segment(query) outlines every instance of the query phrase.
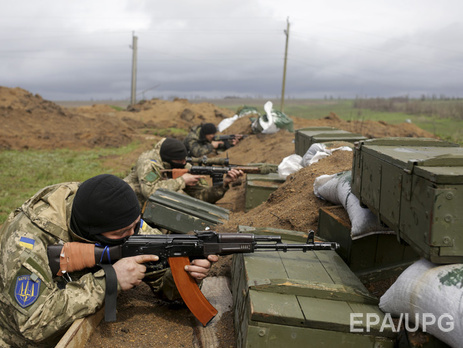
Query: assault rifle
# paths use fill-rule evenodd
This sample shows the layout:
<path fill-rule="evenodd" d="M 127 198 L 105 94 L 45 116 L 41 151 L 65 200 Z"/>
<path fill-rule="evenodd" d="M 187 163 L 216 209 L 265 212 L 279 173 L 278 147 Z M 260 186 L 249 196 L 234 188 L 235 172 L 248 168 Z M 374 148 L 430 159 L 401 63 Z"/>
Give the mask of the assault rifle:
<path fill-rule="evenodd" d="M 213 140 L 216 141 L 222 141 L 225 148 L 226 150 L 235 145 L 232 142 L 232 140 L 236 140 L 234 139 L 240 140 L 247 137 L 249 135 L 243 134 L 232 134 L 228 135 L 219 135 L 215 136 Z"/>
<path fill-rule="evenodd" d="M 242 170 L 244 173 L 248 173 L 257 174 L 262 173 L 261 168 L 252 166 L 226 166 L 222 167 L 216 166 L 191 166 L 190 168 L 178 169 L 179 168 L 161 170 L 162 173 L 166 173 L 171 172 L 174 179 L 181 176 L 186 173 L 189 173 L 195 175 L 208 175 L 212 178 L 213 186 L 223 186 L 223 176 L 229 172 L 232 169 Z"/>
<path fill-rule="evenodd" d="M 229 157 L 223 158 L 216 157 L 212 158 L 209 158 L 205 155 L 201 157 L 189 157 L 191 156 L 186 157 L 186 162 L 195 165 L 209 166 L 213 165 L 222 166 L 227 166 L 232 168 L 241 167 L 249 168 L 250 167 L 258 167 L 260 171 L 259 170 L 258 174 L 262 174 L 277 173 L 278 171 L 278 165 L 274 164 L 264 163 L 251 163 L 244 165 L 230 164 Z"/>
<path fill-rule="evenodd" d="M 237 139 L 239 140 L 245 138 L 249 136 L 248 134 L 231 134 L 229 135 L 219 135 L 214 137 L 214 140 L 217 141 L 225 141 Z"/>
<path fill-rule="evenodd" d="M 309 232 L 306 244 L 289 244 L 281 242 L 281 236 L 258 235 L 247 233 L 218 233 L 210 231 L 194 231 L 195 235 L 181 234 L 151 235 L 136 235 L 129 237 L 127 241 L 120 245 L 103 248 L 93 244 L 72 242 L 61 245 L 48 246 L 49 265 L 53 274 L 61 276 L 67 273 L 98 265 L 106 266 L 122 258 L 148 254 L 157 255 L 160 259 L 155 262 L 150 262 L 146 264 L 149 271 L 164 269 L 170 267 L 176 286 L 185 303 L 198 320 L 205 326 L 217 314 L 217 310 L 212 306 L 201 292 L 196 282 L 183 268 L 193 259 L 203 259 L 210 255 L 227 255 L 245 253 L 251 253 L 257 251 L 289 251 L 334 250 L 339 247 L 338 243 L 332 242 L 314 242 L 314 231 Z M 115 310 L 115 301 L 113 298 L 113 308 L 109 308 L 107 299 L 105 310 Z"/>

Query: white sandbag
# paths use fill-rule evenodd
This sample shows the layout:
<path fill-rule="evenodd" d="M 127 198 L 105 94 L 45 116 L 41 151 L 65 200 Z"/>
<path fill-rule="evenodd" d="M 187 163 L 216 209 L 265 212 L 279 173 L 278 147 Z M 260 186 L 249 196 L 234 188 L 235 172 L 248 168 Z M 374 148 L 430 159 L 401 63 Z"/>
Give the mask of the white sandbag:
<path fill-rule="evenodd" d="M 313 163 L 315 163 L 321 158 L 329 156 L 331 153 L 326 147 L 324 144 L 320 143 L 315 143 L 311 145 L 302 158 L 302 165 L 305 167 L 309 166 Z"/>
<path fill-rule="evenodd" d="M 284 158 L 280 164 L 278 166 L 278 173 L 280 177 L 286 179 L 287 176 L 294 173 L 303 168 L 301 164 L 302 158 L 300 155 L 294 154 Z"/>
<path fill-rule="evenodd" d="M 266 113 L 267 121 L 265 121 L 263 117 L 259 117 L 259 121 L 260 125 L 262 128 L 262 133 L 265 134 L 271 134 L 275 133 L 279 131 L 279 129 L 274 122 L 274 119 L 272 111 L 273 104 L 270 100 L 264 104 L 264 109 Z"/>
<path fill-rule="evenodd" d="M 346 171 L 328 176 L 324 175 L 315 179 L 314 184 L 314 192 L 316 196 L 337 205 L 342 205 L 348 213 L 351 224 L 351 236 L 352 240 L 365 236 L 378 233 L 387 234 L 394 234 L 395 232 L 384 226 L 380 223 L 375 215 L 367 208 L 362 207 L 357 197 L 351 193 L 351 171 Z"/>
<path fill-rule="evenodd" d="M 346 146 L 342 146 L 337 148 L 328 149 L 325 144 L 321 143 L 313 143 L 309 148 L 302 158 L 302 164 L 304 168 L 318 162 L 321 159 L 330 156 L 333 152 L 341 150 L 344 151 L 352 151 L 351 147 Z"/>
<path fill-rule="evenodd" d="M 338 197 L 337 187 L 339 181 L 335 179 L 338 174 L 334 174 L 332 175 L 322 175 L 316 178 L 313 185 L 314 189 L 314 193 L 317 197 L 330 202 L 336 205 L 342 204 Z M 321 193 L 320 191 L 321 188 Z"/>
<path fill-rule="evenodd" d="M 223 119 L 217 126 L 218 132 L 221 132 L 233 124 L 239 117 L 238 115 L 234 115 L 234 116 L 227 118 Z"/>
<path fill-rule="evenodd" d="M 422 330 L 431 334 L 452 347 L 461 347 L 463 343 L 463 325 L 462 321 L 463 313 L 463 264 L 436 265 L 422 258 L 406 269 L 380 299 L 379 307 L 384 312 L 399 317 L 403 321 L 402 326 L 411 331 L 410 327 L 414 329 L 419 323 Z M 406 326 L 409 319 L 408 328 Z"/>

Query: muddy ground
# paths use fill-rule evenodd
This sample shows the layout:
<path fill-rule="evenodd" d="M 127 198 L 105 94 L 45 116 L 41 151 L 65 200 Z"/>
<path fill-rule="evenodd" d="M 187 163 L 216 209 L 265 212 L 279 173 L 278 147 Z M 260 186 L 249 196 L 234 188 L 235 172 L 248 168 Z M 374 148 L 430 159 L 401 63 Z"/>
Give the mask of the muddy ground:
<path fill-rule="evenodd" d="M 105 158 L 116 170 L 128 172 L 141 152 L 150 148 L 164 135 L 183 138 L 173 131 L 160 134 L 159 130 L 172 128 L 188 130 L 192 126 L 205 122 L 219 123 L 223 118 L 234 116 L 234 111 L 223 109 L 209 103 L 192 103 L 182 99 L 171 101 L 153 99 L 120 111 L 108 105 L 97 104 L 78 107 L 64 107 L 19 88 L 0 87 L 0 150 L 16 149 L 21 150 L 67 148 L 80 150 L 98 147 L 119 147 L 137 140 L 140 144 L 136 150 L 124 157 Z M 352 154 L 344 152 L 337 152 L 315 164 L 288 177 L 285 183 L 269 197 L 268 201 L 248 212 L 244 211 L 245 193 L 244 181 L 230 190 L 217 204 L 231 210 L 230 219 L 218 228 L 219 232 L 235 231 L 238 225 L 279 228 L 300 231 L 317 230 L 319 208 L 330 204 L 315 197 L 313 190 L 313 183 L 316 177 L 351 169 Z M 196 322 L 186 307 L 181 303 L 167 303 L 154 299 L 148 287 L 143 285 L 119 295 L 118 304 L 118 320 L 113 323 L 101 323 L 89 342 L 87 347 L 138 347 L 143 346 L 186 347 L 194 346 Z M 243 117 L 222 133 L 227 134 L 241 133 L 250 135 L 228 151 L 227 155 L 233 165 L 260 162 L 279 164 L 283 158 L 294 153 L 294 133 L 283 130 L 271 135 L 252 135 L 250 117 Z M 372 138 L 383 137 L 434 137 L 433 135 L 409 123 L 394 125 L 383 122 L 361 121 L 345 122 L 333 113 L 319 119 L 311 120 L 292 117 L 295 129 L 314 126 L 331 126 Z M 227 312 L 222 318 L 217 328 L 217 335 L 220 347 L 236 347 L 231 312 Z M 230 276 L 230 257 L 224 257 L 213 267 L 211 276 Z"/>

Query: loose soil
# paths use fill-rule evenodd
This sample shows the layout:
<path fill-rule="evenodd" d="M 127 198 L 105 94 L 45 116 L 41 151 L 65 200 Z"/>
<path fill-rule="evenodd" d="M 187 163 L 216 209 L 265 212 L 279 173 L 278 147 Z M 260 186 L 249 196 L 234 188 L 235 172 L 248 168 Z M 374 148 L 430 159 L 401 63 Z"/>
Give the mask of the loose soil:
<path fill-rule="evenodd" d="M 203 122 L 211 122 L 217 124 L 224 118 L 233 116 L 235 112 L 207 103 L 191 103 L 187 100 L 179 99 L 172 101 L 153 99 L 120 111 L 108 105 L 98 104 L 76 107 L 64 107 L 19 88 L 0 87 L 0 150 L 14 150 L 67 148 L 79 150 L 101 147 L 118 147 L 137 141 L 141 144 L 136 150 L 124 157 L 117 156 L 105 158 L 116 170 L 128 172 L 141 152 L 150 148 L 164 136 L 183 138 L 189 128 Z M 352 169 L 352 152 L 338 151 L 330 156 L 289 176 L 286 181 L 272 194 L 266 202 L 245 213 L 245 190 L 244 179 L 229 190 L 217 204 L 231 210 L 230 219 L 216 228 L 220 232 L 234 232 L 239 225 L 274 228 L 301 231 L 317 230 L 319 208 L 331 204 L 314 196 L 313 183 L 316 177 Z M 194 330 L 196 322 L 182 302 L 166 303 L 153 297 L 148 286 L 143 285 L 118 295 L 118 320 L 113 323 L 101 323 L 86 347 L 138 347 L 142 346 L 183 347 L 195 346 Z M 252 134 L 250 117 L 242 117 L 222 133 L 227 134 L 250 134 L 226 153 L 232 164 L 261 163 L 279 164 L 284 158 L 295 153 L 294 134 L 283 129 L 275 134 Z M 332 113 L 320 119 L 310 120 L 290 116 L 296 129 L 315 126 L 330 126 L 360 134 L 369 138 L 390 137 L 422 137 L 433 138 L 433 135 L 409 123 L 393 125 L 384 122 L 362 121 L 344 121 Z M 235 347 L 235 339 L 231 312 L 227 312 L 217 326 L 217 334 L 221 347 Z M 212 267 L 211 276 L 230 276 L 230 257 L 223 257 Z M 370 288 L 378 297 L 385 289 L 379 290 Z M 183 129 L 182 135 L 178 135 L 177 129 Z"/>

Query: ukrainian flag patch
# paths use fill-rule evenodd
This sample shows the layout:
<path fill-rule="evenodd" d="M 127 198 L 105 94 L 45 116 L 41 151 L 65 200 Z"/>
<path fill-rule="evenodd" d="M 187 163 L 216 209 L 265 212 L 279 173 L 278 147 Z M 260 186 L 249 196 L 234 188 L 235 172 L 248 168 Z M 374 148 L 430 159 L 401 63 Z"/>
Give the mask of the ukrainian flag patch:
<path fill-rule="evenodd" d="M 148 226 L 144 221 L 144 220 L 141 219 L 140 224 L 140 228 L 144 233 L 147 230 Z"/>
<path fill-rule="evenodd" d="M 21 237 L 19 243 L 19 245 L 32 250 L 35 243 L 35 240 L 30 238 L 25 237 Z"/>
<path fill-rule="evenodd" d="M 29 306 L 34 303 L 37 299 L 40 291 L 41 280 L 36 277 L 35 281 L 32 280 L 30 275 L 23 275 L 17 277 L 14 295 L 17 302 L 20 306 L 24 308 Z"/>

